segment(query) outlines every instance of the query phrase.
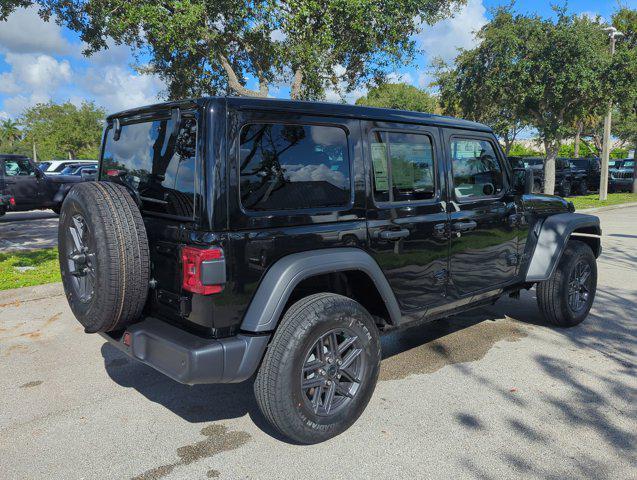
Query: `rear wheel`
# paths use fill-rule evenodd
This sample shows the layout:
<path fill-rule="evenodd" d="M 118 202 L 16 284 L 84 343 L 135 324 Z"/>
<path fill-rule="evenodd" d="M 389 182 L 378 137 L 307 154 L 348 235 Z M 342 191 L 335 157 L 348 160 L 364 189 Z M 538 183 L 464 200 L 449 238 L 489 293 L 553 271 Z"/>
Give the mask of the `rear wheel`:
<path fill-rule="evenodd" d="M 60 268 L 65 292 L 72 311 L 87 333 L 104 332 L 122 329 L 139 318 L 147 298 L 149 278 L 149 253 L 145 227 L 139 210 L 127 190 L 122 186 L 106 182 L 88 182 L 73 186 L 62 205 L 58 235 Z"/>
<path fill-rule="evenodd" d="M 588 186 L 586 180 L 582 180 L 579 184 L 578 189 L 578 194 L 583 195 L 587 195 L 588 193 Z"/>
<path fill-rule="evenodd" d="M 597 279 L 597 269 L 595 257 L 590 247 L 583 242 L 570 240 L 553 275 L 546 281 L 537 283 L 537 299 L 539 307 L 546 321 L 554 325 L 562 327 L 570 327 L 581 323 L 587 316 L 593 303 L 596 291 Z"/>
<path fill-rule="evenodd" d="M 381 358 L 379 334 L 371 316 L 361 305 L 349 298 L 329 293 L 321 293 L 304 298 L 293 305 L 285 315 L 268 348 L 254 385 L 257 402 L 266 419 L 285 436 L 299 443 L 310 444 L 321 442 L 340 434 L 355 422 L 369 402 L 377 381 Z"/>
<path fill-rule="evenodd" d="M 567 181 L 565 181 L 561 184 L 560 189 L 560 196 L 565 197 L 569 197 L 571 194 L 571 183 Z"/>

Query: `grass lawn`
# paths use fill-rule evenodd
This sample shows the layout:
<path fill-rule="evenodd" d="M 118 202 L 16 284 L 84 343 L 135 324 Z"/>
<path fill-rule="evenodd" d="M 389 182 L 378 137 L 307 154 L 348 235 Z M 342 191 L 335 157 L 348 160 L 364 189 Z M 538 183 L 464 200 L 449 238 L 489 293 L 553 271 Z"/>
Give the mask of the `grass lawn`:
<path fill-rule="evenodd" d="M 61 281 L 58 260 L 58 253 L 57 248 L 26 251 L 16 251 L 5 253 L 0 253 L 0 290 L 4 290 Z M 25 270 L 19 267 L 27 267 Z"/>
<path fill-rule="evenodd" d="M 613 193 L 608 195 L 607 201 L 599 202 L 599 194 L 594 194 L 582 196 L 570 197 L 566 200 L 572 201 L 576 208 L 576 210 L 599 207 L 616 205 L 633 202 L 637 202 L 637 194 L 627 193 Z"/>

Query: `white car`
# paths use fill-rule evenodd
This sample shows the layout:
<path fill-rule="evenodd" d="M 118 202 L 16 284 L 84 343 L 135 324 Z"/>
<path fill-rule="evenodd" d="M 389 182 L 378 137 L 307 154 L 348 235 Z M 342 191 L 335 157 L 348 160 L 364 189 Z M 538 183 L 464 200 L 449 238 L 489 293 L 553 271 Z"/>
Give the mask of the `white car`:
<path fill-rule="evenodd" d="M 41 171 L 48 175 L 59 175 L 66 166 L 74 164 L 96 164 L 96 160 L 53 160 L 51 161 L 41 162 L 38 164 Z"/>

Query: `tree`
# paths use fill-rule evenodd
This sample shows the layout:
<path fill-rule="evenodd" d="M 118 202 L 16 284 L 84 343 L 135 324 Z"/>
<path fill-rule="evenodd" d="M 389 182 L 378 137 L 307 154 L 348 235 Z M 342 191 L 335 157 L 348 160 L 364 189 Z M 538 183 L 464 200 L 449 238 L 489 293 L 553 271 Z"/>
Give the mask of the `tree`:
<path fill-rule="evenodd" d="M 555 162 L 562 140 L 573 135 L 573 126 L 586 115 L 602 115 L 605 107 L 612 100 L 616 100 L 637 81 L 637 69 L 633 70 L 625 55 L 610 56 L 608 52 L 608 40 L 602 25 L 591 19 L 568 15 L 561 9 L 556 10 L 557 20 L 514 14 L 510 6 L 496 10 L 493 19 L 476 34 L 480 44 L 473 50 L 461 52 L 451 73 L 441 83 L 443 106 L 456 103 L 463 112 L 468 113 L 482 102 L 486 112 L 493 110 L 497 116 L 527 124 L 537 130 L 546 150 L 544 191 L 553 194 L 555 179 Z"/>
<path fill-rule="evenodd" d="M 486 52 L 491 58 L 484 58 L 485 53 L 477 50 L 461 52 L 455 60 L 455 68 L 450 67 L 440 59 L 434 59 L 433 63 L 434 71 L 434 85 L 438 87 L 440 92 L 440 102 L 444 113 L 449 115 L 458 116 L 489 125 L 503 142 L 504 151 L 507 156 L 511 154 L 511 150 L 520 131 L 526 126 L 524 121 L 518 116 L 516 109 L 517 99 L 509 97 L 513 91 L 508 85 L 509 81 L 515 82 L 515 79 L 501 78 L 497 79 L 483 78 L 479 81 L 463 81 L 469 76 L 474 74 L 473 67 L 484 62 L 492 63 L 500 61 L 500 52 Z"/>
<path fill-rule="evenodd" d="M 432 113 L 437 109 L 437 99 L 425 91 L 404 83 L 387 83 L 371 88 L 366 95 L 361 97 L 356 100 L 356 105 L 371 106 Z"/>
<path fill-rule="evenodd" d="M 79 108 L 69 102 L 58 104 L 50 102 L 45 104 L 39 104 L 26 110 L 20 118 L 20 122 L 23 126 L 24 136 L 23 143 L 27 145 L 36 145 L 39 159 L 68 158 L 98 158 L 100 142 L 105 114 L 104 110 L 97 107 L 92 103 L 85 102 Z"/>
<path fill-rule="evenodd" d="M 615 123 L 614 134 L 631 146 L 635 152 L 635 156 L 637 156 L 637 85 L 633 85 L 633 88 L 625 92 L 619 106 L 620 113 L 619 118 Z M 637 10 L 625 8 L 621 8 L 613 15 L 612 20 L 613 25 L 624 34 L 617 45 L 618 51 L 628 56 L 637 64 L 635 60 L 637 57 Z M 633 178 L 633 193 L 637 193 L 637 164 L 636 162 Z"/>
<path fill-rule="evenodd" d="M 45 18 L 55 15 L 59 22 L 78 32 L 87 46 L 85 53 L 90 54 L 106 48 L 109 37 L 119 44 L 127 44 L 150 56 L 150 62 L 142 70 L 156 73 L 167 82 L 169 98 L 225 93 L 266 97 L 272 85 L 289 84 L 291 98 L 321 98 L 328 87 L 347 93 L 362 84 L 377 83 L 385 77 L 387 71 L 412 60 L 416 52 L 414 37 L 424 23 L 430 23 L 449 15 L 457 5 L 465 4 L 467 0 L 396 0 L 389 2 L 370 0 L 250 0 L 164 0 L 32 0 Z M 23 0 L 11 0 L 0 11 L 4 16 L 15 5 L 30 3 Z"/>
<path fill-rule="evenodd" d="M 20 131 L 18 123 L 10 119 L 4 119 L 0 124 L 0 144 L 11 144 L 16 142 L 20 140 L 22 136 L 22 132 Z"/>

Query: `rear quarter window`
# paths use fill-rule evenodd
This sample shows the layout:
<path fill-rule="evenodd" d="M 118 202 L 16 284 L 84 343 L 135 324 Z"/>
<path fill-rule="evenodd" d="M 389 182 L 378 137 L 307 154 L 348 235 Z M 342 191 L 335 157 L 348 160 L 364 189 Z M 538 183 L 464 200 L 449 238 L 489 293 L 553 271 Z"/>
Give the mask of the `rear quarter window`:
<path fill-rule="evenodd" d="M 109 128 L 106 135 L 100 173 L 100 179 L 124 184 L 138 193 L 141 200 L 143 211 L 190 218 L 194 217 L 197 129 L 196 119 L 192 117 L 183 117 L 178 131 L 174 132 L 172 120 L 166 119 L 137 123 L 126 124 L 122 126 L 119 140 L 115 141 L 113 127 Z"/>
<path fill-rule="evenodd" d="M 350 166 L 346 131 L 336 126 L 262 123 L 245 125 L 240 133 L 240 189 L 241 201 L 244 209 L 254 211 L 273 211 L 345 206 L 349 204 L 351 195 Z"/>

